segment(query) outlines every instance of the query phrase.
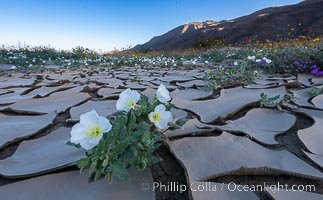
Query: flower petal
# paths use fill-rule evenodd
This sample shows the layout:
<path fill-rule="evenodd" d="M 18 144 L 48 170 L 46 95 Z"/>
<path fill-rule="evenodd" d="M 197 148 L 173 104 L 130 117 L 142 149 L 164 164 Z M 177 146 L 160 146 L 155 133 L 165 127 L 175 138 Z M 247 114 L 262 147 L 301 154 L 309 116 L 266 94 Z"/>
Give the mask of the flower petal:
<path fill-rule="evenodd" d="M 167 109 L 166 108 L 163 104 L 159 104 L 161 105 L 156 106 L 154 110 L 156 112 L 161 113 L 159 112 L 163 112 Z"/>
<path fill-rule="evenodd" d="M 109 120 L 104 117 L 100 116 L 99 115 L 98 121 L 98 125 L 103 129 L 101 130 L 105 133 L 110 131 L 112 127 L 112 126 Z"/>
<path fill-rule="evenodd" d="M 117 110 L 120 111 L 124 111 L 128 112 L 130 109 L 129 105 L 128 107 L 124 99 L 119 98 L 117 101 L 116 106 Z"/>
<path fill-rule="evenodd" d="M 163 115 L 162 118 L 163 119 L 167 121 L 167 122 L 171 122 L 173 119 L 173 117 L 170 111 L 166 111 L 161 115 Z"/>
<path fill-rule="evenodd" d="M 131 89 L 129 88 L 119 94 L 119 98 L 122 99 L 130 99 L 131 98 L 131 94 L 129 93 L 131 93 Z"/>
<path fill-rule="evenodd" d="M 128 88 L 124 91 L 120 93 L 119 98 L 117 101 L 116 106 L 117 110 L 120 111 L 124 111 L 128 112 L 134 106 L 129 106 L 129 101 L 132 102 L 136 103 L 138 102 L 140 98 L 140 94 L 136 91 L 134 91 Z"/>
<path fill-rule="evenodd" d="M 169 121 L 165 120 L 166 119 L 163 119 L 159 120 L 159 121 L 155 123 L 156 127 L 162 130 L 166 128 L 167 128 Z"/>
<path fill-rule="evenodd" d="M 78 123 L 76 124 L 72 127 L 71 133 L 71 137 L 70 141 L 73 143 L 78 144 L 79 142 L 85 138 L 86 138 L 85 129 L 85 128 L 82 124 Z"/>
<path fill-rule="evenodd" d="M 157 122 L 155 123 L 159 126 L 156 126 L 160 129 L 164 129 L 167 128 L 169 121 L 170 123 L 173 119 L 173 117 L 171 113 L 172 112 L 166 111 L 160 113 L 161 115 L 161 119 Z"/>
<path fill-rule="evenodd" d="M 80 123 L 84 126 L 90 126 L 94 125 L 98 123 L 98 115 L 97 113 L 94 109 L 91 111 L 81 115 L 80 118 Z"/>
<path fill-rule="evenodd" d="M 135 104 L 136 103 L 140 100 L 140 93 L 136 91 L 131 91 L 131 99 L 134 100 Z"/>
<path fill-rule="evenodd" d="M 96 144 L 94 145 L 96 146 L 102 138 L 103 137 L 103 133 L 101 133 L 98 137 L 92 138 L 91 138 L 87 141 L 92 144 Z"/>
<path fill-rule="evenodd" d="M 154 122 L 155 127 L 161 130 L 164 129 L 163 127 L 160 123 Z"/>
<path fill-rule="evenodd" d="M 169 92 L 163 84 L 161 84 L 158 88 L 156 92 L 156 96 L 158 100 L 162 103 L 166 103 L 171 100 L 171 96 L 170 98 Z"/>
<path fill-rule="evenodd" d="M 155 119 L 154 121 L 153 116 L 154 112 L 150 112 L 152 113 L 149 113 L 148 117 L 151 122 L 155 122 Z"/>
<path fill-rule="evenodd" d="M 81 147 L 85 149 L 85 150 L 89 150 L 93 148 L 93 147 L 97 145 L 98 144 L 91 143 L 87 140 L 83 140 L 85 141 L 80 142 Z"/>

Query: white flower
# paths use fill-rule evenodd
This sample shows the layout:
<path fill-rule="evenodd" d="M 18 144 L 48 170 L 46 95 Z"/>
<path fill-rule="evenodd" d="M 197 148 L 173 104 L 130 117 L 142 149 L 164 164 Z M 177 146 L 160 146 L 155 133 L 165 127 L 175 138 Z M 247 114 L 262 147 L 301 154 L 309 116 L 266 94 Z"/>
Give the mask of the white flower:
<path fill-rule="evenodd" d="M 262 59 L 268 64 L 269 64 L 273 61 L 265 57 Z"/>
<path fill-rule="evenodd" d="M 136 91 L 134 91 L 128 88 L 124 91 L 120 93 L 119 98 L 117 101 L 116 106 L 117 110 L 120 111 L 124 111 L 128 112 L 130 109 L 134 109 L 136 105 L 140 98 L 140 94 Z"/>
<path fill-rule="evenodd" d="M 238 62 L 236 60 L 234 63 L 234 66 L 237 66 L 238 64 Z"/>
<path fill-rule="evenodd" d="M 256 63 L 261 63 L 262 60 L 261 59 L 257 59 L 256 61 L 255 59 Z"/>
<path fill-rule="evenodd" d="M 208 62 L 206 59 L 205 64 L 209 64 L 209 60 Z"/>
<path fill-rule="evenodd" d="M 172 121 L 173 119 L 173 117 L 170 111 L 166 111 L 166 110 L 165 106 L 161 104 L 156 107 L 155 106 L 154 112 L 152 112 L 148 115 L 149 119 L 157 128 L 162 130 L 163 129 L 167 128 L 168 123 Z"/>
<path fill-rule="evenodd" d="M 13 70 L 17 69 L 17 67 L 15 66 L 11 66 L 12 71 Z"/>
<path fill-rule="evenodd" d="M 163 84 L 161 84 L 158 88 L 156 92 L 157 99 L 162 103 L 166 103 L 171 100 L 171 98 L 169 94 L 169 92 Z"/>
<path fill-rule="evenodd" d="M 89 150 L 93 148 L 93 147 L 97 145 L 103 136 L 103 133 L 107 133 L 111 130 L 112 126 L 109 121 L 109 120 L 101 116 L 99 116 L 95 110 L 91 111 L 81 115 L 80 118 L 80 122 L 76 124 L 72 127 L 71 133 L 71 137 L 70 142 L 76 144 L 80 144 L 83 149 Z"/>
<path fill-rule="evenodd" d="M 254 61 L 256 59 L 255 56 L 248 56 L 247 59 L 250 60 Z"/>

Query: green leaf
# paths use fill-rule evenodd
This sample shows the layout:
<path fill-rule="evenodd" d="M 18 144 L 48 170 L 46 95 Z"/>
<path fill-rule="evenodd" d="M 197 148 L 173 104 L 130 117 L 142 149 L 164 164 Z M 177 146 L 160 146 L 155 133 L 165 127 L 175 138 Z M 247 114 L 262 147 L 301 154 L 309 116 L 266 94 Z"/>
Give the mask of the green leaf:
<path fill-rule="evenodd" d="M 113 172 L 109 172 L 109 184 L 111 184 L 113 179 Z"/>
<path fill-rule="evenodd" d="M 96 181 L 102 178 L 102 174 L 100 170 L 97 170 L 95 174 L 94 181 Z"/>
<path fill-rule="evenodd" d="M 82 147 L 81 146 L 80 144 L 75 144 L 69 141 L 69 142 L 66 143 L 66 145 L 72 146 L 78 149 Z"/>
<path fill-rule="evenodd" d="M 181 129 L 181 126 L 177 125 L 176 123 L 170 122 L 169 124 L 170 130 L 179 129 Z"/>
<path fill-rule="evenodd" d="M 125 151 L 127 147 L 131 142 L 131 138 L 127 137 L 129 138 L 126 138 L 122 141 L 119 142 L 112 151 L 111 153 L 113 156 L 116 155 L 121 154 Z"/>
<path fill-rule="evenodd" d="M 143 132 L 139 130 L 132 132 L 132 135 L 129 137 L 133 138 L 131 139 L 134 140 L 140 136 L 141 136 Z"/>
<path fill-rule="evenodd" d="M 138 149 L 144 150 L 146 148 L 140 143 L 138 143 L 137 146 Z"/>
<path fill-rule="evenodd" d="M 313 88 L 309 93 L 311 96 L 312 97 L 319 95 L 322 93 L 323 93 L 323 88 Z"/>
<path fill-rule="evenodd" d="M 267 94 L 263 93 L 260 94 L 261 99 L 267 99 Z"/>
<path fill-rule="evenodd" d="M 137 151 L 135 147 L 133 146 L 129 146 L 123 153 L 120 158 L 123 160 L 128 161 L 132 160 L 135 156 L 136 158 L 137 152 Z"/>
<path fill-rule="evenodd" d="M 80 173 L 82 174 L 84 172 L 85 168 L 80 168 Z"/>
<path fill-rule="evenodd" d="M 113 121 L 112 130 L 109 132 L 108 137 L 109 138 L 111 138 L 116 139 L 117 137 L 125 126 L 128 120 L 128 118 L 126 114 L 120 113 L 116 116 L 118 117 Z"/>
<path fill-rule="evenodd" d="M 89 183 L 94 182 L 95 174 L 96 173 L 91 173 L 88 179 L 88 181 L 91 182 Z"/>
<path fill-rule="evenodd" d="M 190 120 L 187 118 L 180 118 L 182 119 L 178 119 L 176 122 L 176 126 L 177 125 L 181 127 L 188 121 Z"/>
<path fill-rule="evenodd" d="M 109 158 L 107 156 L 106 160 L 105 158 L 102 164 L 102 165 L 104 168 L 107 167 L 108 163 L 109 165 Z"/>
<path fill-rule="evenodd" d="M 87 168 L 90 164 L 90 159 L 88 158 L 85 158 L 78 160 L 76 163 L 79 168 Z"/>
<path fill-rule="evenodd" d="M 138 166 L 138 167 L 142 172 L 145 168 L 146 170 L 146 168 L 148 164 L 147 159 L 143 158 L 142 158 Z"/>
<path fill-rule="evenodd" d="M 154 142 L 153 138 L 149 137 L 151 136 L 147 134 L 145 135 L 143 135 L 142 140 L 142 144 L 146 147 L 152 146 L 154 143 Z"/>
<path fill-rule="evenodd" d="M 121 179 L 125 180 L 129 178 L 129 175 L 126 168 L 125 167 L 121 162 L 121 161 L 117 160 L 119 161 L 114 162 L 109 168 L 113 173 L 115 175 Z"/>
<path fill-rule="evenodd" d="M 150 129 L 150 124 L 146 123 L 148 122 L 143 121 L 139 123 L 138 126 L 138 130 L 146 132 L 144 131 L 146 131 Z"/>
<path fill-rule="evenodd" d="M 160 143 L 155 143 L 153 147 L 153 151 L 157 150 L 162 144 Z"/>
<path fill-rule="evenodd" d="M 167 104 L 165 104 L 166 111 L 170 111 L 173 106 L 173 104 L 169 103 Z"/>
<path fill-rule="evenodd" d="M 97 165 L 97 160 L 96 160 L 92 162 L 89 169 L 89 173 L 93 173 L 96 169 Z"/>
<path fill-rule="evenodd" d="M 269 102 L 269 103 L 277 101 L 280 97 L 280 95 L 276 95 L 276 96 L 269 98 L 268 98 L 267 102 Z"/>
<path fill-rule="evenodd" d="M 280 96 L 281 95 L 277 95 L 273 97 L 268 98 L 267 94 L 261 93 L 260 96 L 260 101 L 261 103 L 266 105 L 273 104 L 277 101 L 279 100 Z"/>
<path fill-rule="evenodd" d="M 133 131 L 136 127 L 137 126 L 136 121 L 136 119 L 137 121 L 136 116 L 133 110 L 131 110 L 129 114 L 128 122 L 127 124 L 127 128 L 128 132 L 129 132 Z"/>
<path fill-rule="evenodd" d="M 150 107 L 149 99 L 146 95 L 142 94 L 141 93 L 141 97 L 138 103 L 139 107 L 135 110 L 137 112 L 135 112 L 137 117 L 138 117 L 148 114 Z"/>
<path fill-rule="evenodd" d="M 152 157 L 151 160 L 152 163 L 154 164 L 159 162 L 163 160 L 159 157 Z"/>
<path fill-rule="evenodd" d="M 154 134 L 153 137 L 155 141 L 155 142 L 159 142 L 163 140 L 159 135 Z"/>

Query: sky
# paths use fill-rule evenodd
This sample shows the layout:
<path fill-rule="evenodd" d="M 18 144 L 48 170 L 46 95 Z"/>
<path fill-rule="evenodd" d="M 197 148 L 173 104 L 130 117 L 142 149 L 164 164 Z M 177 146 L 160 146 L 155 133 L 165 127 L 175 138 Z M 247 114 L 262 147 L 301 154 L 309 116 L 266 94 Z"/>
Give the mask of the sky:
<path fill-rule="evenodd" d="M 180 25 L 191 22 L 211 20 L 216 20 L 216 21 L 233 19 L 241 16 L 246 15 L 266 7 L 288 5 L 302 2 L 299 0 L 187 0 L 0 0 L 0 44 L 11 45 L 17 45 L 18 42 L 34 46 L 43 45 L 49 45 L 58 49 L 70 49 L 77 46 L 81 46 L 96 50 L 110 51 L 115 48 L 120 49 L 127 46 L 145 43 L 155 36 L 161 35 L 174 28 Z"/>

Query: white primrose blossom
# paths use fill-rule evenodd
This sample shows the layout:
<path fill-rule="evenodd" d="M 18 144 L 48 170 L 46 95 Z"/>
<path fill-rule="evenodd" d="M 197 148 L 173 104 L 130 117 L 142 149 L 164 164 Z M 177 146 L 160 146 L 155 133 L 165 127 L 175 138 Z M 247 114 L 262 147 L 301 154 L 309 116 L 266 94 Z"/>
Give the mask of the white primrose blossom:
<path fill-rule="evenodd" d="M 247 59 L 253 61 L 257 58 L 254 56 L 248 56 Z"/>
<path fill-rule="evenodd" d="M 117 101 L 116 106 L 117 110 L 120 111 L 124 111 L 128 112 L 130 109 L 134 109 L 136 105 L 140 98 L 140 94 L 136 91 L 132 90 L 128 88 L 124 91 L 120 93 L 119 98 Z"/>
<path fill-rule="evenodd" d="M 166 128 L 167 128 L 169 121 L 170 123 L 173 119 L 173 117 L 170 111 L 166 111 L 166 107 L 165 106 L 161 104 L 161 105 L 156 106 L 153 112 L 151 112 L 148 116 L 149 120 L 159 129 L 162 130 Z"/>
<path fill-rule="evenodd" d="M 161 84 L 158 88 L 156 92 L 156 96 L 158 100 L 162 103 L 166 103 L 170 101 L 171 100 L 171 96 L 170 98 L 169 92 L 163 84 Z"/>
<path fill-rule="evenodd" d="M 268 64 L 269 64 L 273 61 L 265 57 L 262 59 Z"/>
<path fill-rule="evenodd" d="M 111 130 L 112 126 L 109 121 L 109 120 L 101 116 L 99 116 L 95 110 L 91 111 L 81 115 L 80 118 L 80 122 L 76 124 L 72 127 L 71 134 L 70 142 L 76 144 L 80 144 L 81 147 L 87 150 L 91 149 L 98 144 L 102 137 L 103 137 L 103 133 L 107 133 Z"/>

